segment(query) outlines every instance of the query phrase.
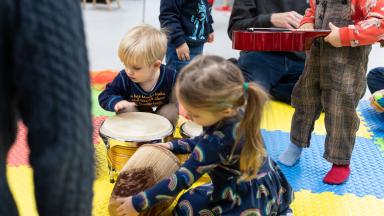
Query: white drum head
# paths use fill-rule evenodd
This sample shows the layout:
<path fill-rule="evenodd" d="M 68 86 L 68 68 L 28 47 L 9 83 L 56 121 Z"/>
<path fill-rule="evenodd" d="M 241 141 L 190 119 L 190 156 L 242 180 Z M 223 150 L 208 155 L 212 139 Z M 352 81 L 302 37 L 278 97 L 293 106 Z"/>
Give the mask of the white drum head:
<path fill-rule="evenodd" d="M 100 133 L 106 136 L 116 139 L 124 141 L 144 142 L 164 138 L 169 135 L 173 133 L 173 127 L 169 120 L 162 116 L 150 113 L 142 112 L 128 112 L 126 113 L 122 113 L 115 116 L 110 117 L 104 121 L 100 129 Z"/>
<path fill-rule="evenodd" d="M 201 135 L 203 131 L 203 127 L 191 121 L 187 121 L 181 126 L 181 130 L 188 136 L 192 138 L 193 137 L 195 137 Z"/>

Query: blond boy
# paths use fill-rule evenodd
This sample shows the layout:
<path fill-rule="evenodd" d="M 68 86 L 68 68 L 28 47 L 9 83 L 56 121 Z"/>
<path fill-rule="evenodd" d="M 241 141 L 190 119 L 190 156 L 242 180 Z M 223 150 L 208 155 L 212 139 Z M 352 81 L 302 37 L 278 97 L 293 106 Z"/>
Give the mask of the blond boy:
<path fill-rule="evenodd" d="M 175 101 L 172 96 L 172 91 L 174 86 L 176 74 L 174 70 L 168 70 L 162 63 L 167 47 L 167 36 L 163 31 L 149 25 L 140 25 L 129 30 L 124 36 L 120 43 L 118 51 L 118 56 L 124 65 L 124 69 L 120 71 L 113 81 L 107 85 L 105 90 L 99 96 L 99 103 L 105 110 L 119 112 L 129 112 L 138 111 L 156 113 L 165 117 L 175 125 L 178 117 L 178 109 Z"/>

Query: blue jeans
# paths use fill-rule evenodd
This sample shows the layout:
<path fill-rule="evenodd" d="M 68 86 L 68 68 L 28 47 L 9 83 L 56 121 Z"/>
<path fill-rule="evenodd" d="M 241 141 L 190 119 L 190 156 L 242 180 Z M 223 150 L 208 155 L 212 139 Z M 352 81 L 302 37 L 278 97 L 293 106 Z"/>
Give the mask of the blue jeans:
<path fill-rule="evenodd" d="M 303 71 L 305 61 L 300 59 L 293 59 L 283 54 L 278 54 L 271 52 L 253 52 L 241 51 L 238 62 L 239 66 L 247 82 L 254 81 L 260 85 L 275 99 L 289 104 L 291 100 L 291 94 L 294 87 Z"/>
<path fill-rule="evenodd" d="M 183 67 L 187 65 L 190 61 L 183 61 L 179 60 L 176 51 L 176 47 L 172 44 L 168 43 L 166 57 L 166 66 L 169 68 L 173 70 L 176 70 L 177 74 L 178 74 Z M 191 60 L 197 56 L 203 53 L 204 44 L 203 43 L 201 44 L 188 44 L 190 52 L 190 58 Z"/>
<path fill-rule="evenodd" d="M 384 67 L 378 67 L 373 69 L 368 73 L 367 78 L 367 84 L 370 91 L 372 93 L 376 92 L 376 91 L 384 89 Z"/>

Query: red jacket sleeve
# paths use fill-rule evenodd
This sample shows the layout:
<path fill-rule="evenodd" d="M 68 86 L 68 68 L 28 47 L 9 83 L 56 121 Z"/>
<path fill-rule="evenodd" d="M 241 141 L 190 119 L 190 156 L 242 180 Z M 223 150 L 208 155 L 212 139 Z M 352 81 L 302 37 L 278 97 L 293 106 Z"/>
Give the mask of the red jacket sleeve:
<path fill-rule="evenodd" d="M 355 16 L 358 20 L 362 20 L 353 25 L 349 25 L 348 27 L 344 27 L 340 28 L 340 38 L 343 46 L 350 46 L 369 45 L 384 39 L 384 0 L 357 0 L 352 6 L 352 11 L 361 16 Z"/>

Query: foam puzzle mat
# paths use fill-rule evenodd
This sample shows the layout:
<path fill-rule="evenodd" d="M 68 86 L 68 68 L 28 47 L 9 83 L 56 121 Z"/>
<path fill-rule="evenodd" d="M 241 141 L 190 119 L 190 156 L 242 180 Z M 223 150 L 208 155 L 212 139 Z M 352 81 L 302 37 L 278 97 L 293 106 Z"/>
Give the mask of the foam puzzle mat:
<path fill-rule="evenodd" d="M 371 216 L 384 215 L 384 114 L 377 113 L 369 105 L 369 101 L 362 100 L 358 106 L 358 110 L 361 121 L 360 128 L 357 134 L 356 142 L 352 157 L 351 166 L 352 171 L 349 180 L 344 184 L 337 186 L 323 184 L 322 179 L 332 165 L 323 158 L 325 132 L 323 114 L 317 122 L 313 134 L 310 148 L 305 149 L 299 162 L 293 167 L 280 166 L 295 191 L 295 199 L 292 205 L 294 215 L 301 216 L 307 215 L 342 216 L 346 215 Z M 94 128 L 94 146 L 96 158 L 95 165 L 96 178 L 94 182 L 93 215 L 98 216 L 108 216 L 108 202 L 113 186 L 109 181 L 106 157 L 106 150 L 98 135 L 98 129 L 103 121 L 114 113 L 104 111 L 98 106 L 97 97 L 105 84 L 114 77 L 117 71 L 99 71 L 91 74 L 92 86 L 92 98 L 93 104 L 92 108 Z M 28 159 L 29 151 L 26 141 L 27 130 L 20 122 L 17 139 L 10 151 L 7 160 L 7 177 L 21 216 L 37 216 L 32 178 L 33 172 Z M 290 121 L 294 110 L 288 105 L 272 101 L 266 108 L 262 124 L 263 137 L 268 151 L 272 158 L 276 160 L 279 154 L 285 149 L 289 142 Z"/>

